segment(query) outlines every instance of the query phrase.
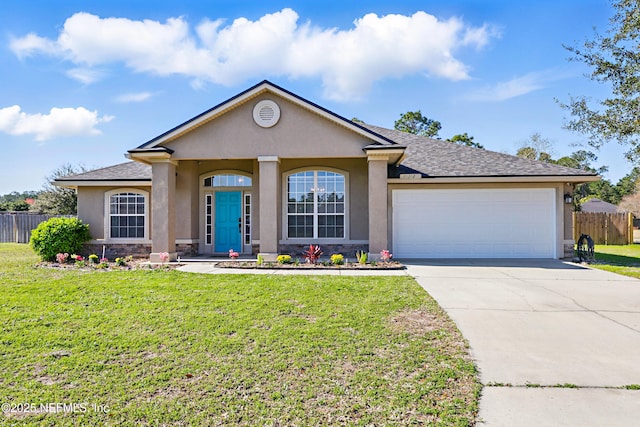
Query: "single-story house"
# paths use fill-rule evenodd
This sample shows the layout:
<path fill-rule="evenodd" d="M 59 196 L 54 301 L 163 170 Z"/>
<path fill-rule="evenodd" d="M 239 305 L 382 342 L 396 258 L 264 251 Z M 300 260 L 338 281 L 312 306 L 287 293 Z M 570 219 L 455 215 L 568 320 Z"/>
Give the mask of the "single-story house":
<path fill-rule="evenodd" d="M 245 254 L 262 254 L 265 260 L 274 260 L 277 254 L 288 253 L 298 257 L 308 244 L 320 244 L 326 254 L 341 253 L 350 258 L 358 250 L 368 251 L 374 258 L 382 249 L 390 249 L 396 258 L 559 258 L 572 255 L 572 205 L 565 203 L 565 194 L 571 193 L 575 184 L 600 179 L 593 173 L 441 141 L 349 120 L 266 80 L 127 152 L 130 162 L 58 179 L 55 184 L 77 189 L 79 218 L 90 225 L 92 250 L 99 254 L 104 244 L 110 254 L 145 253 L 154 261 L 165 251 L 174 259 L 179 255 L 226 254 L 230 249 Z"/>
<path fill-rule="evenodd" d="M 626 212 L 622 209 L 621 209 L 616 205 L 609 203 L 597 198 L 593 198 L 581 204 L 580 209 L 582 212 L 593 213 L 611 213 Z"/>

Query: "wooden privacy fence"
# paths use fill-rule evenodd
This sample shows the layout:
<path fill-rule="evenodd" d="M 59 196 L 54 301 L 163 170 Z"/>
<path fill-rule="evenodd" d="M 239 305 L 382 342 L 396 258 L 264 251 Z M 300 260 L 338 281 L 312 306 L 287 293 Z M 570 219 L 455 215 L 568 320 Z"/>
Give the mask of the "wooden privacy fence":
<path fill-rule="evenodd" d="M 573 217 L 573 223 L 574 227 L 573 231 L 574 239 L 577 242 L 581 234 L 586 234 L 591 236 L 595 244 L 614 245 L 624 245 L 633 243 L 633 215 L 630 213 L 611 213 L 589 212 L 574 212 Z"/>
<path fill-rule="evenodd" d="M 24 213 L 0 213 L 0 242 L 4 243 L 6 242 L 25 243 L 29 242 L 32 230 L 37 227 L 40 222 L 45 221 L 55 216 L 55 215 Z"/>

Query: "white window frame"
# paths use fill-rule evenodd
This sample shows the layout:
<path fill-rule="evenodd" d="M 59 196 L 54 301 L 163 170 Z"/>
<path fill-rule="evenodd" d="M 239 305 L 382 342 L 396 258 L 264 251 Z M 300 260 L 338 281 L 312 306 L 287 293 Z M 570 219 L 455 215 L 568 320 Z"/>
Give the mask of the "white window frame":
<path fill-rule="evenodd" d="M 282 189 L 282 233 L 284 237 L 284 242 L 303 242 L 326 243 L 342 242 L 349 241 L 349 206 L 350 202 L 349 187 L 349 173 L 343 170 L 322 166 L 310 167 L 301 168 L 289 171 L 283 174 Z M 288 210 L 288 202 L 289 198 L 288 185 L 288 178 L 292 175 L 305 172 L 314 172 L 314 187 L 317 187 L 318 172 L 329 172 L 339 174 L 344 177 L 344 233 L 343 237 L 318 237 L 318 218 L 321 214 L 318 213 L 318 207 L 317 198 L 314 196 L 313 225 L 313 237 L 289 237 L 288 222 L 289 215 Z"/>
<path fill-rule="evenodd" d="M 104 235 L 106 240 L 121 243 L 140 243 L 149 241 L 149 213 L 150 209 L 149 196 L 149 192 L 147 191 L 135 188 L 119 188 L 105 192 L 104 227 Z M 122 194 L 124 193 L 130 193 L 143 196 L 144 200 L 144 237 L 129 237 L 123 238 L 115 237 L 111 237 L 111 205 L 110 201 L 112 196 L 118 194 Z"/>

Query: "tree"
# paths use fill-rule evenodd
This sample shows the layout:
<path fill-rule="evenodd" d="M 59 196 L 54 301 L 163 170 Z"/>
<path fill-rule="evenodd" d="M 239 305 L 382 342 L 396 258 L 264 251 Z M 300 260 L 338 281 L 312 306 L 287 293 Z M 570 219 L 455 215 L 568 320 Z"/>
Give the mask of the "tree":
<path fill-rule="evenodd" d="M 596 161 L 597 157 L 595 153 L 585 150 L 578 150 L 570 155 L 559 158 L 555 163 L 562 166 L 585 170 L 592 170 L 595 172 L 591 166 L 591 162 Z"/>
<path fill-rule="evenodd" d="M 462 134 L 457 134 L 446 141 L 451 142 L 461 145 L 464 145 L 475 148 L 484 149 L 484 148 L 481 144 L 474 141 L 474 136 L 469 136 L 466 132 Z"/>
<path fill-rule="evenodd" d="M 570 60 L 585 63 L 591 70 L 589 79 L 596 82 L 609 85 L 611 89 L 611 96 L 603 100 L 594 101 L 584 96 L 572 96 L 567 104 L 559 103 L 572 114 L 573 119 L 564 124 L 567 129 L 585 134 L 590 145 L 599 149 L 605 142 L 616 141 L 629 147 L 625 157 L 633 161 L 640 160 L 640 122 L 638 115 L 640 104 L 640 50 L 637 43 L 640 38 L 640 8 L 637 0 L 614 0 L 612 4 L 616 14 L 610 19 L 610 27 L 604 35 L 594 30 L 594 38 L 577 47 L 564 46 L 572 55 Z"/>
<path fill-rule="evenodd" d="M 399 119 L 395 121 L 394 126 L 395 129 L 401 131 L 417 135 L 434 138 L 437 138 L 438 133 L 441 129 L 441 122 L 423 116 L 420 110 L 413 112 L 407 112 L 401 115 Z"/>
<path fill-rule="evenodd" d="M 25 211 L 29 210 L 30 206 L 28 202 L 36 198 L 38 193 L 34 191 L 30 191 L 20 192 L 16 191 L 0 196 L 0 211 Z"/>
<path fill-rule="evenodd" d="M 77 195 L 75 190 L 67 188 L 55 186 L 52 182 L 57 179 L 63 177 L 79 173 L 86 172 L 86 168 L 82 166 L 75 167 L 70 164 L 65 164 L 53 171 L 51 175 L 47 177 L 43 188 L 31 209 L 55 215 L 77 215 Z"/>
<path fill-rule="evenodd" d="M 640 168 L 634 167 L 630 173 L 621 178 L 616 185 L 617 192 L 624 198 L 625 196 L 635 194 L 637 193 L 639 183 L 640 175 Z"/>
<path fill-rule="evenodd" d="M 636 218 L 640 217 L 640 192 L 635 194 L 631 194 L 624 196 L 620 203 L 618 205 L 620 209 L 633 213 Z"/>
<path fill-rule="evenodd" d="M 534 132 L 529 138 L 529 139 L 523 142 L 521 147 L 517 150 L 516 155 L 519 157 L 527 159 L 541 161 L 549 163 L 553 163 L 552 154 L 552 144 L 550 140 L 541 136 L 540 132 Z"/>

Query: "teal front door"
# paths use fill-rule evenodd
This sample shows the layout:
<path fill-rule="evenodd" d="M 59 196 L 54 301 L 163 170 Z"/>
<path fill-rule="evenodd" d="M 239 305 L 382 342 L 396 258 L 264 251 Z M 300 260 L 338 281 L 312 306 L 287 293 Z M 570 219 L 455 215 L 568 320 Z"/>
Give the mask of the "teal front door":
<path fill-rule="evenodd" d="M 241 209 L 242 195 L 242 191 L 217 191 L 215 194 L 215 240 L 214 251 L 227 253 L 231 249 L 240 253 L 242 252 L 241 240 L 242 222 Z"/>

